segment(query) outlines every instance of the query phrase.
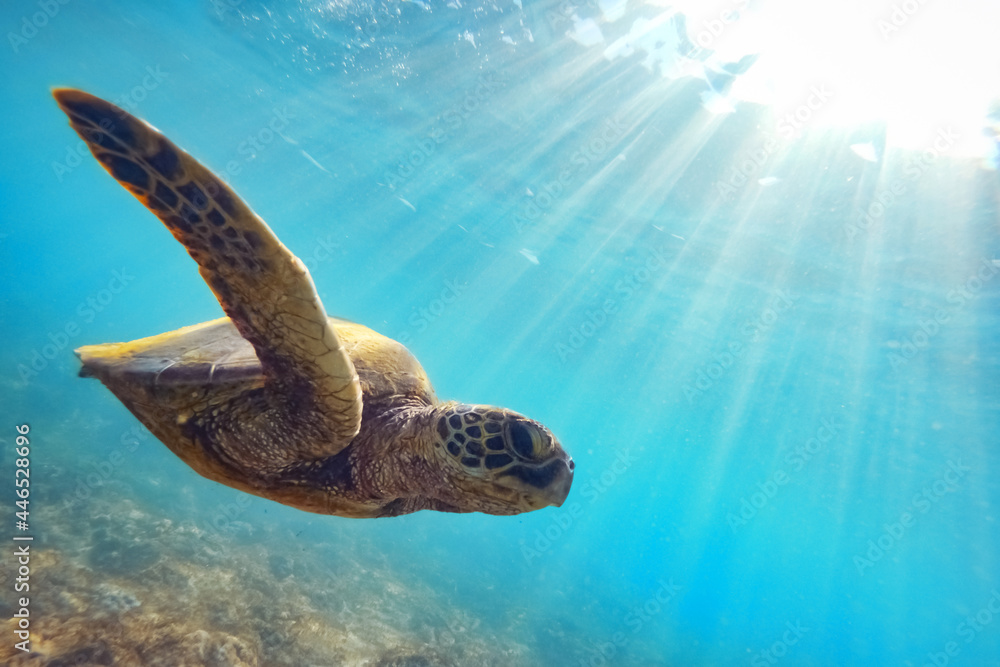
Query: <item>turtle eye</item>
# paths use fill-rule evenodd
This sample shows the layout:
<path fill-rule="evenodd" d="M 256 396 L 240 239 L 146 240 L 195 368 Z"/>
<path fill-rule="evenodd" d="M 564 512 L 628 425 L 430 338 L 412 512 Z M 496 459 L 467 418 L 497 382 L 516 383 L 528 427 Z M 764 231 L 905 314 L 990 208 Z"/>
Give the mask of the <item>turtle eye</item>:
<path fill-rule="evenodd" d="M 542 454 L 544 447 L 540 433 L 529 425 L 523 424 L 518 422 L 514 422 L 509 426 L 508 433 L 508 440 L 513 450 L 522 458 L 530 460 Z"/>

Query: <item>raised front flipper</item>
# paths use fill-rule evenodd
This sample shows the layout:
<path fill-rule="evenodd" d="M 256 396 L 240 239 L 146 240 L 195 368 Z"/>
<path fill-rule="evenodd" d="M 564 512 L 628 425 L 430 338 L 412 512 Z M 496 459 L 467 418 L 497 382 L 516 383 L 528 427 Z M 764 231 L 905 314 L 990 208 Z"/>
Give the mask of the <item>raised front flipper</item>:
<path fill-rule="evenodd" d="M 199 265 L 199 271 L 242 336 L 252 344 L 264 371 L 267 404 L 286 413 L 284 424 L 306 423 L 309 437 L 296 437 L 290 433 L 260 434 L 260 428 L 279 425 L 265 418 L 255 429 L 261 438 L 222 438 L 217 442 L 229 459 L 273 469 L 298 460 L 331 456 L 344 448 L 357 434 L 361 422 L 362 396 L 357 374 L 326 314 L 305 266 L 282 244 L 263 221 L 215 175 L 149 125 L 108 102 L 76 89 L 59 89 L 52 92 L 70 122 L 108 172 L 155 214 L 184 246 Z M 237 451 L 251 446 L 254 451 Z"/>

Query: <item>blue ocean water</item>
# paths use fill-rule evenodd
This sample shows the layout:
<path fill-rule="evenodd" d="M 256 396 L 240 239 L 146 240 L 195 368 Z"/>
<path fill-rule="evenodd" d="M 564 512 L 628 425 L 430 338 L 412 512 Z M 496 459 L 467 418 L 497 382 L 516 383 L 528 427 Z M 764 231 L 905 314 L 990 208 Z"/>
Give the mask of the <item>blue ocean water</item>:
<path fill-rule="evenodd" d="M 1000 665 L 1000 528 L 997 524 L 1000 406 L 1000 181 L 987 160 L 948 152 L 948 123 L 915 148 L 887 145 L 887 124 L 825 125 L 802 116 L 790 126 L 766 106 L 733 94 L 754 59 L 715 54 L 676 10 L 656 3 L 416 2 L 55 2 L 4 5 L 1 201 L 3 476 L 14 489 L 16 424 L 30 424 L 36 651 L 52 658 L 72 651 L 52 638 L 78 621 L 76 644 L 142 665 L 173 649 L 151 641 L 142 659 L 122 648 L 147 609 L 156 609 L 161 634 L 192 638 L 195 626 L 230 637 L 209 664 L 276 664 L 313 646 L 309 664 L 614 665 Z M 78 378 L 73 346 L 138 338 L 218 317 L 222 312 L 181 246 L 87 154 L 49 95 L 52 86 L 78 87 L 111 100 L 150 122 L 228 181 L 307 265 L 327 310 L 404 342 L 424 365 L 441 398 L 509 406 L 549 425 L 577 462 L 575 486 L 565 505 L 514 517 L 428 513 L 361 521 L 307 514 L 203 480 L 160 444 L 97 382 Z M 16 613 L 15 559 L 2 556 L 4 613 Z M 217 597 L 257 601 L 221 612 L 199 596 L 200 585 Z M 673 41 L 635 31 L 648 24 L 670 27 Z M 7 534 L 16 535 L 12 490 Z M 698 66 L 669 74 L 666 63 Z"/>

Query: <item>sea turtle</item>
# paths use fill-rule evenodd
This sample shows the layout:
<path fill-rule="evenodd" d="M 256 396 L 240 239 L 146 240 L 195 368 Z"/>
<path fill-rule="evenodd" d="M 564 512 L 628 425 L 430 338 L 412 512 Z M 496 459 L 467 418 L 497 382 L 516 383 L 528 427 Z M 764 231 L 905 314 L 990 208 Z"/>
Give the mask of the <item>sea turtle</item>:
<path fill-rule="evenodd" d="M 359 518 L 394 516 L 424 509 L 509 515 L 562 504 L 569 493 L 575 464 L 545 426 L 504 408 L 438 401 L 423 368 L 403 345 L 361 325 L 327 316 L 307 269 L 237 195 L 215 175 L 149 125 L 107 101 L 75 89 L 55 89 L 53 95 L 99 163 L 169 228 L 195 261 L 228 317 L 129 342 L 84 346 L 75 351 L 82 361 L 81 376 L 99 378 L 146 427 L 197 473 L 231 487 L 307 511 Z"/>

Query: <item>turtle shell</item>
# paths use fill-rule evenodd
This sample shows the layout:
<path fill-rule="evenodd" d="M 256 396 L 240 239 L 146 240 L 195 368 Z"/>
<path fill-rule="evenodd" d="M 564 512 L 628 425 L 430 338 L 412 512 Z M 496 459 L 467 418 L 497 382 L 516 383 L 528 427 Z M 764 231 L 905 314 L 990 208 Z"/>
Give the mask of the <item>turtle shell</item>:
<path fill-rule="evenodd" d="M 252 346 L 239 332 L 229 318 L 224 318 L 125 343 L 112 343 L 81 347 L 75 351 L 82 361 L 81 376 L 98 378 L 112 389 L 134 386 L 145 388 L 195 386 L 207 388 L 236 384 L 263 385 L 265 378 L 261 364 Z M 365 397 L 402 396 L 430 404 L 436 402 L 430 382 L 419 363 L 403 345 L 359 324 L 336 318 L 329 318 L 355 366 Z"/>

